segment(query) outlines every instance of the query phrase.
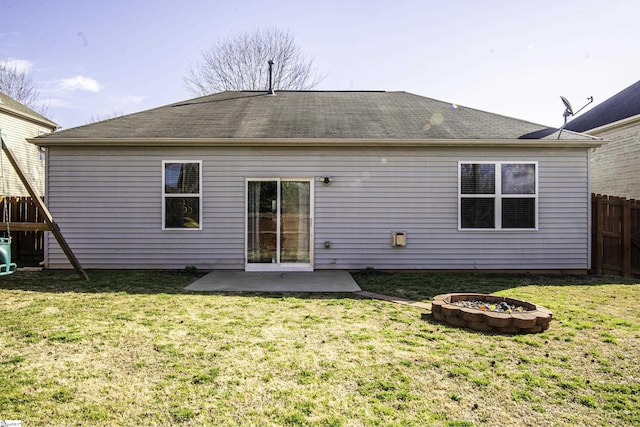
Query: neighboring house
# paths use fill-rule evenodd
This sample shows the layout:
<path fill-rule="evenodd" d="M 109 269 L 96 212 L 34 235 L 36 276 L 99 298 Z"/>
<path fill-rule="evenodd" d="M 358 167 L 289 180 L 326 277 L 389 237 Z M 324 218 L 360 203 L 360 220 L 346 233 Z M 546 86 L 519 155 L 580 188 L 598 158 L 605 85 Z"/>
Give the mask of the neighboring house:
<path fill-rule="evenodd" d="M 567 124 L 566 128 L 574 131 L 587 133 L 607 140 L 607 144 L 596 150 L 591 157 L 592 179 L 592 191 L 596 193 L 636 199 L 640 199 L 640 81 L 638 81 Z"/>
<path fill-rule="evenodd" d="M 402 92 L 283 91 L 271 96 L 261 92 L 224 92 L 39 137 L 30 142 L 47 148 L 47 205 L 84 268 L 180 268 L 268 270 L 357 269 L 370 267 L 378 269 L 587 270 L 590 266 L 590 215 L 589 152 L 602 143 L 596 138 L 564 130 L 560 140 L 555 129 Z M 48 268 L 70 268 L 66 258 L 51 238 L 45 248 Z"/>
<path fill-rule="evenodd" d="M 51 133 L 57 129 L 58 125 L 1 92 L 0 93 L 0 131 L 2 138 L 15 155 L 25 173 L 30 179 L 36 190 L 39 194 L 44 195 L 45 187 L 45 169 L 44 152 L 40 148 L 28 143 L 27 140 L 42 135 Z M 0 192 L 1 196 L 20 196 L 29 197 L 29 194 L 6 157 L 1 152 L 2 160 L 0 174 L 1 175 Z"/>

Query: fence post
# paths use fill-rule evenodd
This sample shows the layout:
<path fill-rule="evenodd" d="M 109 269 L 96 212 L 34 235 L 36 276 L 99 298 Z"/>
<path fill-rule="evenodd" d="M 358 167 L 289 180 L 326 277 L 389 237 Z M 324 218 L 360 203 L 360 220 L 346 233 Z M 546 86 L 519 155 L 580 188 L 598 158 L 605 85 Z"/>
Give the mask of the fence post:
<path fill-rule="evenodd" d="M 622 229 L 623 251 L 622 267 L 623 277 L 631 277 L 631 262 L 632 258 L 631 245 L 631 202 L 625 198 L 621 201 L 623 202 L 622 215 L 623 215 L 622 222 Z"/>
<path fill-rule="evenodd" d="M 603 196 L 599 195 L 595 195 L 595 220 L 594 224 L 595 228 L 595 252 L 594 256 L 595 266 L 594 265 L 595 274 L 599 275 L 603 275 L 603 251 L 604 247 L 603 228 L 603 218 L 604 214 L 603 209 Z"/>

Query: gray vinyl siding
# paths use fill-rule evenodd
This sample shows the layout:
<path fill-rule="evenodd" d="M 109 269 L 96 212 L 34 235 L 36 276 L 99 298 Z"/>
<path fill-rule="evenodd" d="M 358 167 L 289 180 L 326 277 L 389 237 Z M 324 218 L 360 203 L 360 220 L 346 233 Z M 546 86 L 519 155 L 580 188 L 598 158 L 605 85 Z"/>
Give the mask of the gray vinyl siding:
<path fill-rule="evenodd" d="M 85 268 L 182 268 L 191 264 L 201 269 L 243 269 L 245 244 L 245 178 L 292 177 L 315 178 L 314 269 L 359 269 L 369 267 L 380 269 L 587 269 L 589 265 L 589 201 L 587 149 L 424 148 L 408 149 L 322 149 L 140 148 L 94 149 L 50 147 L 48 159 L 48 205 L 66 239 Z M 484 161 L 537 161 L 539 182 L 539 222 L 537 231 L 458 231 L 458 161 Z M 162 230 L 162 160 L 202 160 L 203 202 L 202 230 Z M 48 238 L 47 259 L 50 268 L 69 268 L 69 264 L 53 238 Z M 391 247 L 391 234 L 394 230 L 407 232 L 407 247 Z M 326 185 L 320 182 L 320 176 L 333 176 L 333 183 Z M 324 248 L 324 241 L 331 241 L 330 249 Z"/>

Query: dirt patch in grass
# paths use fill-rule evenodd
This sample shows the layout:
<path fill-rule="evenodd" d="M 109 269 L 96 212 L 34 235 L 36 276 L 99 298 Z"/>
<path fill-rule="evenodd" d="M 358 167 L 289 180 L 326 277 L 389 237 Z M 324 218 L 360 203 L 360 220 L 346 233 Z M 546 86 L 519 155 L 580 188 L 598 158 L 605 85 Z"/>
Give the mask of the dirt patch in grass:
<path fill-rule="evenodd" d="M 25 425 L 150 425 L 157 424 L 206 425 L 494 425 L 496 419 L 511 425 L 640 425 L 640 380 L 634 355 L 640 353 L 640 312 L 628 309 L 628 302 L 640 299 L 640 285 L 628 284 L 579 283 L 577 277 L 563 284 L 560 277 L 521 277 L 509 287 L 510 276 L 410 274 L 357 277 L 362 289 L 386 294 L 401 288 L 403 296 L 428 301 L 427 296 L 456 291 L 491 292 L 544 305 L 555 313 L 551 328 L 542 334 L 513 337 L 476 333 L 422 320 L 419 310 L 386 302 L 332 295 L 197 295 L 181 290 L 196 278 L 185 274 L 142 272 L 92 272 L 89 284 L 78 281 L 71 272 L 19 273 L 0 283 L 0 419 L 21 419 Z M 465 282 L 462 290 L 451 285 Z"/>

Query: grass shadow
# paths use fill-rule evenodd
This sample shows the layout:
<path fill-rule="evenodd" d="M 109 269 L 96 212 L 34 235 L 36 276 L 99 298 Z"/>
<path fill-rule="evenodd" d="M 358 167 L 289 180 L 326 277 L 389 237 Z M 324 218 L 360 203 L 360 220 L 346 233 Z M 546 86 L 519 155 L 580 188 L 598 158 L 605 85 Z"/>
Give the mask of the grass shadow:
<path fill-rule="evenodd" d="M 0 277 L 0 289 L 48 293 L 106 293 L 153 294 L 219 296 L 236 296 L 273 298 L 328 299 L 354 298 L 352 293 L 295 292 L 266 292 L 244 291 L 240 292 L 224 291 L 211 292 L 207 291 L 193 291 L 184 289 L 207 273 L 181 270 L 93 270 L 86 272 L 90 276 L 90 281 L 84 281 L 72 270 L 43 270 L 41 271 L 20 271 L 11 275 Z"/>
<path fill-rule="evenodd" d="M 551 286 L 571 286 L 575 285 L 592 286 L 598 286 L 608 284 L 622 284 L 631 285 L 640 284 L 640 279 L 626 278 L 615 276 L 540 274 L 510 273 L 458 272 L 404 272 L 392 273 L 368 269 L 352 273 L 353 277 L 363 290 L 392 296 L 396 296 L 419 301 L 430 300 L 437 295 L 456 292 L 464 292 L 489 294 L 508 289 L 530 285 Z"/>
<path fill-rule="evenodd" d="M 72 270 L 45 270 L 41 271 L 19 271 L 9 276 L 0 277 L 0 289 L 53 293 L 64 293 L 68 292 L 85 293 L 125 292 L 131 294 L 189 294 L 183 289 L 188 285 L 204 275 L 204 273 L 191 272 L 172 270 L 163 271 L 147 270 L 97 270 L 87 271 L 90 281 L 84 281 Z"/>
<path fill-rule="evenodd" d="M 258 292 L 202 292 L 188 291 L 184 289 L 206 273 L 180 270 L 93 270 L 88 272 L 91 281 L 82 281 L 73 270 L 45 270 L 43 271 L 20 271 L 12 275 L 0 277 L 0 289 L 53 293 L 63 293 L 67 292 L 88 293 L 124 292 L 130 294 L 169 294 L 255 296 L 278 298 L 287 297 L 294 297 L 306 299 L 326 299 L 355 298 L 353 294 L 338 293 L 280 292 L 276 293 Z M 420 301 L 429 301 L 436 295 L 455 292 L 494 293 L 502 290 L 530 285 L 567 286 L 577 285 L 596 286 L 608 284 L 622 284 L 631 285 L 640 284 L 640 279 L 633 279 L 614 276 L 583 275 L 579 276 L 501 273 L 459 272 L 401 272 L 393 273 L 368 269 L 351 273 L 362 290 L 391 296 L 395 296 Z"/>

